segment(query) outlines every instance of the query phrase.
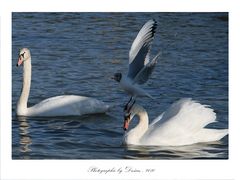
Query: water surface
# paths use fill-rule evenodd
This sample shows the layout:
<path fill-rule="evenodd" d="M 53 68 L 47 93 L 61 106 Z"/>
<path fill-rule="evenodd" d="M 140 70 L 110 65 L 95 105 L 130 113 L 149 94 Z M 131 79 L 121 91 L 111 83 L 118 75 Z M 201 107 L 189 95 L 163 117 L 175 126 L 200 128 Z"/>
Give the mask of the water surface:
<path fill-rule="evenodd" d="M 46 98 L 63 94 L 73 94 L 94 97 L 107 103 L 123 105 L 128 99 L 116 82 L 109 79 L 116 72 L 126 72 L 128 65 L 128 55 L 132 42 L 143 24 L 148 20 L 153 18 L 159 23 L 151 51 L 153 56 L 161 49 L 162 54 L 151 78 L 143 87 L 149 93 L 156 98 L 156 102 L 146 98 L 137 100 L 148 111 L 149 119 L 153 119 L 167 109 L 172 103 L 181 98 L 190 97 L 204 104 L 211 105 L 217 114 L 217 123 L 212 124 L 211 127 L 220 128 L 228 128 L 228 13 L 223 13 L 12 13 L 12 159 L 19 159 L 143 159 L 228 159 L 228 137 L 224 138 L 219 142 L 178 147 L 152 147 L 136 146 L 126 147 L 122 145 L 123 132 L 122 128 L 123 118 L 122 106 L 117 106 L 106 114 L 96 115 L 86 115 L 81 117 L 19 118 L 15 114 L 17 101 L 20 94 L 22 83 L 22 68 L 16 68 L 19 48 L 27 47 L 31 50 L 32 60 L 32 80 L 31 91 L 28 103 L 29 107 Z"/>

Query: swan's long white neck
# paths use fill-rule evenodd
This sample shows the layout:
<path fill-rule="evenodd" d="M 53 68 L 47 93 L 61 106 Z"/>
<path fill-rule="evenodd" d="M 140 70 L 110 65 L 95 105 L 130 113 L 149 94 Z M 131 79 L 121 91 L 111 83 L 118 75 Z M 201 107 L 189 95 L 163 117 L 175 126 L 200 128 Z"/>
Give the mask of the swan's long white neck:
<path fill-rule="evenodd" d="M 19 100 L 17 104 L 17 114 L 20 115 L 25 115 L 27 112 L 27 104 L 30 91 L 31 81 L 31 57 L 27 58 L 29 59 L 24 60 L 23 65 L 23 80 L 22 91 Z"/>
<path fill-rule="evenodd" d="M 130 141 L 130 138 L 132 142 L 135 141 L 137 143 L 145 133 L 148 129 L 149 119 L 148 120 L 148 115 L 146 111 L 143 107 L 139 106 L 138 105 L 139 111 L 139 112 L 135 114 L 138 116 L 139 120 L 138 124 L 132 129 L 128 132 L 128 137 Z"/>

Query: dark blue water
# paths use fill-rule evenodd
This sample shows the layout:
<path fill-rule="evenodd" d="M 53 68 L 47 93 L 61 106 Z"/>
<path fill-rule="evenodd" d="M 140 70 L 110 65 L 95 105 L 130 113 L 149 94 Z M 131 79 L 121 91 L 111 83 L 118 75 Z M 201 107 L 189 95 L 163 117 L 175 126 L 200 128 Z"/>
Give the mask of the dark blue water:
<path fill-rule="evenodd" d="M 151 78 L 143 87 L 149 93 L 156 98 L 156 103 L 146 97 L 137 101 L 147 109 L 150 121 L 168 108 L 175 101 L 184 97 L 190 97 L 204 104 L 210 104 L 217 114 L 217 122 L 210 127 L 223 128 L 228 128 L 228 13 L 223 13 L 12 13 L 12 159 L 123 159 L 127 158 L 140 159 L 228 159 L 228 137 L 224 138 L 219 142 L 178 147 L 141 147 L 137 146 L 129 147 L 122 146 L 122 129 L 123 117 L 122 106 L 117 106 L 108 114 L 76 117 L 32 118 L 19 118 L 15 115 L 16 109 L 16 103 L 20 94 L 22 83 L 22 69 L 15 66 L 18 56 L 18 50 L 23 47 L 27 47 L 31 50 L 32 60 L 32 80 L 31 91 L 28 103 L 29 107 L 48 97 L 64 94 L 73 94 L 93 97 L 108 103 L 123 104 L 129 99 L 115 82 L 109 79 L 115 72 L 126 72 L 128 65 L 128 53 L 134 39 L 143 24 L 148 20 L 153 18 L 159 23 L 151 51 L 154 56 L 160 49 L 163 53 Z"/>

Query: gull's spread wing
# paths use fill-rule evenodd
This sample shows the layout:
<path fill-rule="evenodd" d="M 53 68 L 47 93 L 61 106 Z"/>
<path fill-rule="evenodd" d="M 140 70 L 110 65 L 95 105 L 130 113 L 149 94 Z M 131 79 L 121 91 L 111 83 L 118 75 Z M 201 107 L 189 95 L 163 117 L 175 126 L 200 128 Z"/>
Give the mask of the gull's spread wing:
<path fill-rule="evenodd" d="M 157 24 L 155 20 L 150 20 L 145 23 L 145 24 L 141 29 L 139 32 L 132 45 L 129 54 L 129 63 L 128 76 L 130 79 L 134 79 L 137 74 L 144 68 L 144 65 L 148 64 L 149 59 L 149 55 L 148 55 L 151 43 L 154 37 L 156 26 L 157 28 Z"/>

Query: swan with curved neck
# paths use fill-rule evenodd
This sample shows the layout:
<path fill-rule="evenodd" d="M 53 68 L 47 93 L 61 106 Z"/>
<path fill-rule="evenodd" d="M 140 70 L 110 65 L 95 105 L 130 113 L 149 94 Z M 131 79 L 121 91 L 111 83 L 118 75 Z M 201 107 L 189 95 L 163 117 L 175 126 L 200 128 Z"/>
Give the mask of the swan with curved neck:
<path fill-rule="evenodd" d="M 46 99 L 35 105 L 31 107 L 27 107 L 27 104 L 29 96 L 31 83 L 31 58 L 30 49 L 24 48 L 20 50 L 17 66 L 23 65 L 23 80 L 22 91 L 19 99 L 17 105 L 17 115 L 22 116 L 71 116 L 69 115 L 77 116 L 86 114 L 103 113 L 109 110 L 109 106 L 102 102 L 93 98 L 81 96 L 73 95 L 65 95 L 53 97 Z"/>
<path fill-rule="evenodd" d="M 124 138 L 124 144 L 138 145 L 169 146 L 177 146 L 188 145 L 198 143 L 217 141 L 219 140 L 228 134 L 228 129 L 210 129 L 204 127 L 216 120 L 216 115 L 211 108 L 196 102 L 190 99 L 181 99 L 173 104 L 163 113 L 159 116 L 153 120 L 153 121 L 149 126 L 149 121 L 147 112 L 143 107 L 139 105 L 134 103 L 125 108 L 124 125 L 124 130 L 127 130 L 131 121 L 135 115 L 138 117 L 139 121 L 137 125 L 132 129 L 125 133 Z"/>

